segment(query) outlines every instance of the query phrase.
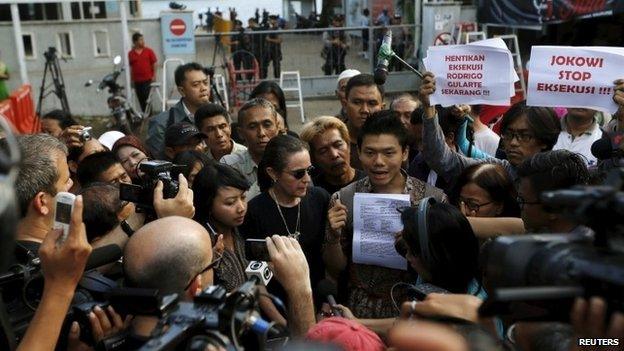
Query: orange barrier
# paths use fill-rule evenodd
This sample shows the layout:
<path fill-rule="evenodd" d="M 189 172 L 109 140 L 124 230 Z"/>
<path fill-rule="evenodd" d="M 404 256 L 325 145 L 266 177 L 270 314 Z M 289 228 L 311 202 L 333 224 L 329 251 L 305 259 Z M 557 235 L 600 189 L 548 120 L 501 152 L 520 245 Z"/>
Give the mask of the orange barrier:
<path fill-rule="evenodd" d="M 9 112 L 5 115 L 18 133 L 36 133 L 40 131 L 40 122 L 36 115 L 32 98 L 32 89 L 30 85 L 26 84 L 14 91 L 12 93 L 9 98 L 11 112 Z"/>

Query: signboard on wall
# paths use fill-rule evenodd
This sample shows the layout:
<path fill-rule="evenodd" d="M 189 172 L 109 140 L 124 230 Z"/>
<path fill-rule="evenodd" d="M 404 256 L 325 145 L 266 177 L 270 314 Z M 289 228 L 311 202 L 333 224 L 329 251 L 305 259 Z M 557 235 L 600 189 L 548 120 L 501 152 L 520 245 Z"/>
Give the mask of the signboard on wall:
<path fill-rule="evenodd" d="M 539 25 L 549 23 L 558 23 L 580 18 L 588 18 L 604 16 L 608 16 L 618 13 L 624 12 L 624 1 L 618 0 L 534 0 L 530 1 L 522 0 L 479 0 L 478 11 L 479 16 L 478 20 L 482 23 L 499 24 L 504 24 L 509 26 L 520 25 Z"/>
<path fill-rule="evenodd" d="M 193 22 L 193 12 L 179 12 L 165 12 L 161 13 L 161 29 L 163 44 L 163 51 L 166 56 L 173 55 L 187 54 L 194 55 L 195 53 L 194 27 Z"/>

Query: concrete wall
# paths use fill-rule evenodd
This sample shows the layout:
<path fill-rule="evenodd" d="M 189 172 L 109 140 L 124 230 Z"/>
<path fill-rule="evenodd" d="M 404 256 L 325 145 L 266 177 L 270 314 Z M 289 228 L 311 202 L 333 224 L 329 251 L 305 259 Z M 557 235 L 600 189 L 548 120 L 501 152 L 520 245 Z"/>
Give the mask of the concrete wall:
<path fill-rule="evenodd" d="M 22 22 L 22 32 L 34 34 L 36 58 L 27 60 L 28 77 L 33 87 L 34 101 L 38 99 L 45 63 L 44 53 L 50 45 L 57 47 L 57 33 L 71 31 L 73 39 L 74 57 L 60 62 L 60 67 L 64 76 L 69 105 L 73 114 L 81 116 L 105 116 L 110 114 L 106 104 L 107 92 L 97 93 L 94 86 L 84 88 L 84 83 L 90 79 L 97 83 L 106 74 L 112 71 L 112 60 L 115 55 L 123 55 L 120 22 L 113 20 L 89 20 L 69 22 Z M 336 76 L 322 76 L 321 67 L 325 61 L 319 56 L 322 47 L 321 32 L 301 34 L 283 34 L 283 50 L 282 71 L 301 71 L 303 97 L 316 97 L 333 96 L 336 85 Z M 140 20 L 130 19 L 128 25 L 130 32 L 137 30 L 144 34 L 147 44 L 155 51 L 161 65 L 164 61 L 160 31 L 160 23 L 159 19 Z M 196 56 L 180 57 L 186 62 L 195 60 L 205 65 L 211 65 L 215 48 L 214 37 L 196 37 Z M 387 92 L 414 91 L 420 83 L 412 73 L 391 73 L 386 86 Z M 371 72 L 372 68 L 369 60 L 358 56 L 361 46 L 359 40 L 354 39 L 353 48 L 348 51 L 346 62 L 348 68 L 356 68 L 363 72 Z M 94 57 L 93 31 L 107 30 L 110 43 L 110 55 L 106 57 Z M 19 71 L 14 50 L 3 49 L 1 59 L 8 64 L 11 74 L 9 85 L 12 90 L 20 85 Z M 13 28 L 10 24 L 0 24 L 0 48 L 13 48 Z M 43 112 L 60 107 L 59 101 L 51 94 L 43 103 Z M 219 52 L 214 63 L 217 67 L 222 64 L 222 56 Z M 168 90 L 172 87 L 172 72 L 169 73 Z M 120 84 L 125 85 L 125 78 L 120 75 Z M 162 73 L 158 71 L 157 80 L 162 81 Z M 168 67 L 171 72 L 177 63 Z M 272 66 L 268 77 L 273 77 Z M 217 73 L 226 73 L 219 67 Z"/>
<path fill-rule="evenodd" d="M 27 60 L 28 77 L 33 87 L 34 101 L 38 100 L 45 64 L 44 52 L 51 46 L 59 48 L 57 41 L 57 32 L 71 32 L 73 39 L 73 48 L 74 54 L 72 58 L 67 58 L 67 62 L 60 60 L 60 67 L 65 81 L 67 97 L 72 113 L 76 115 L 105 115 L 109 113 L 106 103 L 107 93 L 103 92 L 97 93 L 95 87 L 84 87 L 85 82 L 91 79 L 97 82 L 106 74 L 112 71 L 112 60 L 115 55 L 124 55 L 121 26 L 119 20 L 90 20 L 86 21 L 60 22 L 22 22 L 22 30 L 24 34 L 32 33 L 34 37 L 34 46 L 36 58 Z M 15 50 L 5 49 L 15 47 L 14 42 L 13 28 L 11 23 L 2 23 L 0 27 L 0 48 L 2 48 L 2 59 L 9 67 L 11 75 L 8 86 L 13 89 L 21 85 L 18 66 Z M 160 21 L 156 19 L 143 20 L 129 19 L 128 26 L 131 33 L 137 30 L 144 34 L 146 42 L 155 52 L 159 60 L 163 57 L 160 30 Z M 99 30 L 107 31 L 110 44 L 110 54 L 105 57 L 95 57 L 93 33 Z M 47 111 L 61 106 L 55 96 L 51 95 L 43 101 L 42 111 Z M 123 76 L 119 77 L 121 83 L 125 85 Z"/>

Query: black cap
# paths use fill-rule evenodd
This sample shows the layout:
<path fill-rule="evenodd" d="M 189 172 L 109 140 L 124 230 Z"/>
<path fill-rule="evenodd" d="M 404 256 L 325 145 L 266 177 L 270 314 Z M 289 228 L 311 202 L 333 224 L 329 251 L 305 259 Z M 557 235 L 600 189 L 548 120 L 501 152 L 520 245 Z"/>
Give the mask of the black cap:
<path fill-rule="evenodd" d="M 186 122 L 179 122 L 168 127 L 165 133 L 165 145 L 169 147 L 185 145 L 189 144 L 193 137 L 198 137 L 204 139 L 208 137 L 205 134 L 199 131 L 196 126 L 190 123 Z"/>

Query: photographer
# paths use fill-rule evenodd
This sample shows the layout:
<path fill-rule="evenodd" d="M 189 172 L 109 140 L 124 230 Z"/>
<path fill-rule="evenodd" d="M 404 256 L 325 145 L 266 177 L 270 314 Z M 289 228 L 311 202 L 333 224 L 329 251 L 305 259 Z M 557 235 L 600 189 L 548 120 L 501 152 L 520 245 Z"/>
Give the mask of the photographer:
<path fill-rule="evenodd" d="M 126 286 L 153 289 L 158 289 L 162 295 L 178 293 L 182 299 L 189 300 L 205 287 L 213 283 L 213 269 L 220 261 L 220 257 L 213 257 L 212 245 L 209 234 L 201 225 L 187 218 L 172 216 L 153 221 L 140 228 L 129 240 L 124 250 L 124 269 Z M 158 322 L 158 318 L 149 316 L 135 316 L 132 325 L 132 338 L 138 346 L 148 339 L 152 330 Z"/>
<path fill-rule="evenodd" d="M 138 166 L 143 160 L 150 158 L 146 149 L 140 139 L 133 135 L 128 135 L 119 139 L 113 144 L 112 151 L 133 181 L 134 182 L 139 181 Z"/>
<path fill-rule="evenodd" d="M 82 275 L 88 257 L 91 251 L 91 246 L 87 243 L 85 228 L 82 219 L 83 202 L 82 197 L 78 196 L 74 204 L 68 237 L 63 244 L 58 245 L 57 241 L 61 234 L 61 230 L 49 230 L 42 243 L 39 253 L 45 283 L 41 301 L 27 331 L 17 349 L 21 351 L 53 350 L 56 345 L 62 325 L 71 302 L 74 295 L 74 291 Z"/>
<path fill-rule="evenodd" d="M 64 111 L 59 109 L 55 109 L 45 114 L 41 119 L 41 128 L 43 133 L 49 134 L 57 138 L 60 138 L 64 130 L 68 128 L 73 125 L 76 125 L 76 123 L 72 117 L 68 113 Z"/>
<path fill-rule="evenodd" d="M 190 299 L 207 286 L 213 284 L 213 270 L 221 262 L 221 256 L 213 255 L 212 244 L 208 233 L 199 223 L 180 217 L 169 217 L 149 223 L 136 232 L 128 242 L 124 251 L 124 269 L 127 285 L 134 287 L 158 289 L 161 294 L 179 293 L 186 300 Z M 314 322 L 314 315 L 311 291 L 309 280 L 300 278 L 309 274 L 307 263 L 299 245 L 294 240 L 275 236 L 267 239 L 267 245 L 271 258 L 271 263 L 275 277 L 286 287 L 292 302 L 289 308 L 291 329 L 294 335 L 303 335 Z M 132 338 L 137 347 L 145 341 L 158 322 L 158 318 L 147 316 L 136 316 L 132 324 Z M 183 226 L 186 230 L 180 231 Z"/>
<path fill-rule="evenodd" d="M 81 187 L 86 187 L 95 182 L 100 182 L 113 184 L 126 183 L 130 184 L 132 181 L 130 177 L 119 161 L 111 151 L 103 151 L 87 156 L 80 164 L 77 171 L 77 175 L 78 181 Z"/>

